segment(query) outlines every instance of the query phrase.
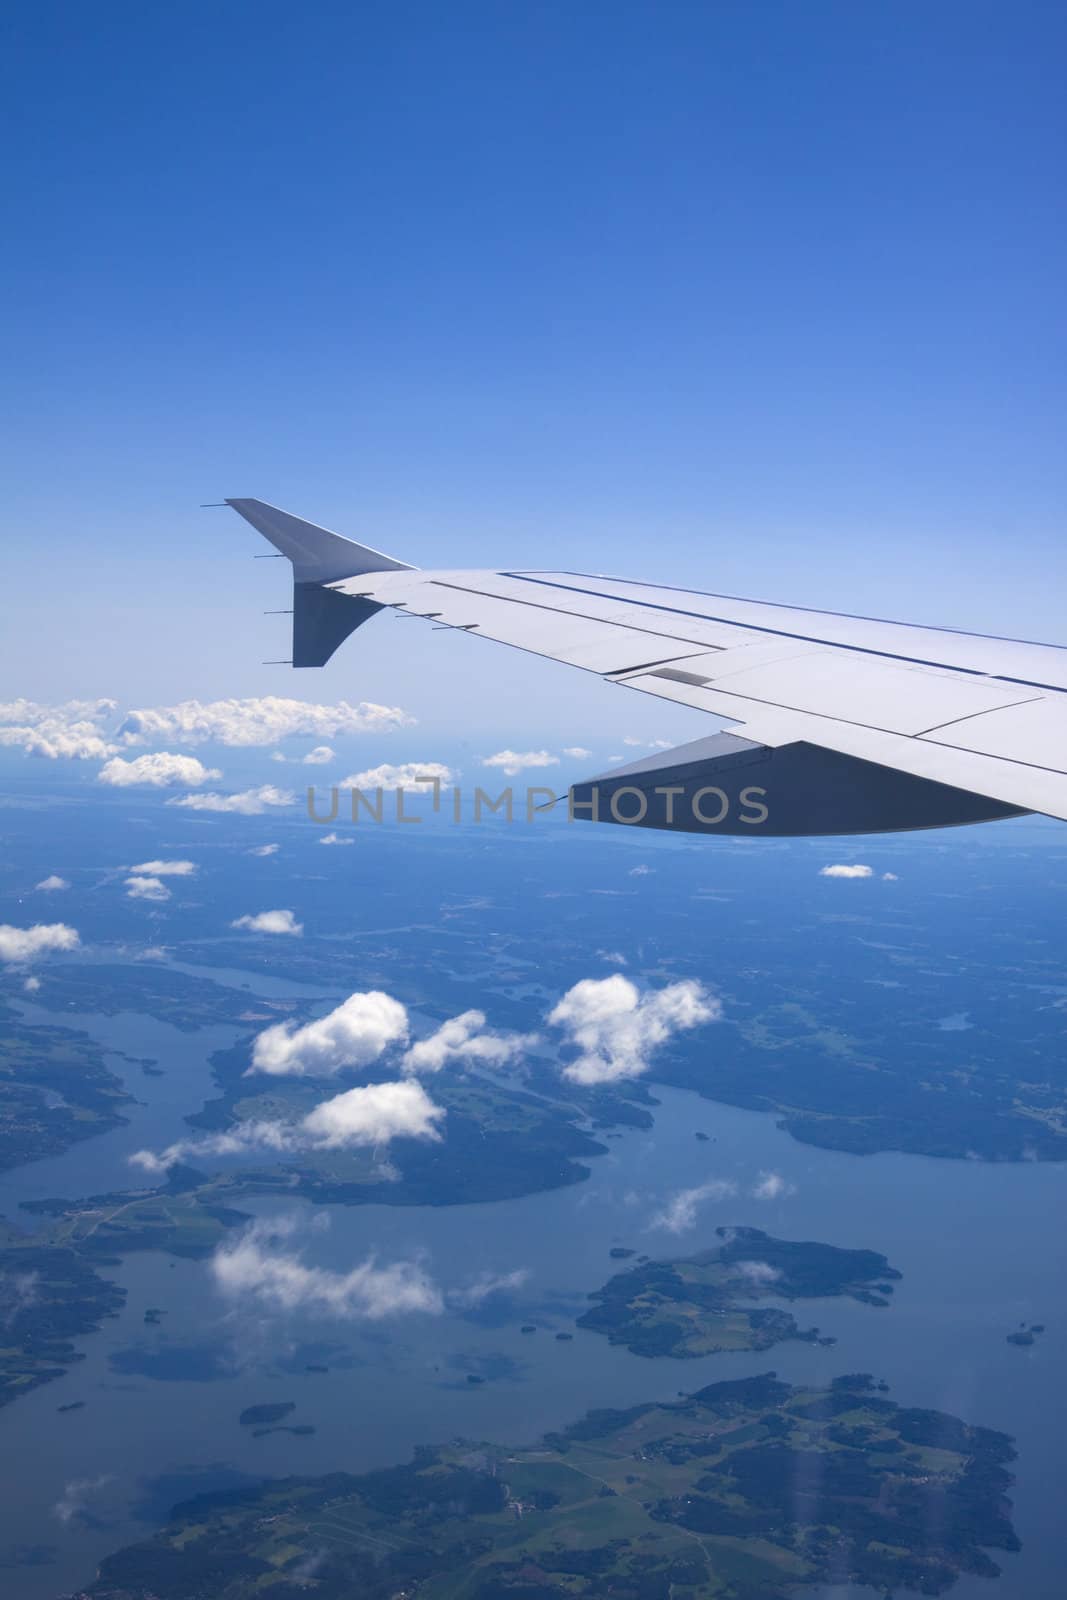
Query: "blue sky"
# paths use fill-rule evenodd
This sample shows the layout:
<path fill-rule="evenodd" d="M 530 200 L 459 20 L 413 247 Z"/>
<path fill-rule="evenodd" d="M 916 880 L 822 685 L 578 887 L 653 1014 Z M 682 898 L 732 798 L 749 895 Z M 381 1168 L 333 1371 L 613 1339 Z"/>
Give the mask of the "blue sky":
<path fill-rule="evenodd" d="M 9 243 L 2 270 L 7 322 L 3 421 L 7 518 L 5 695 L 109 694 L 132 704 L 272 692 L 403 704 L 432 735 L 484 729 L 517 745 L 610 732 L 690 734 L 685 715 L 500 649 L 420 630 L 416 659 L 406 630 L 385 620 L 359 634 L 321 675 L 261 666 L 285 651 L 281 563 L 251 563 L 259 541 L 233 514 L 196 508 L 226 495 L 259 495 L 422 565 L 568 565 L 774 599 L 1060 641 L 1064 583 L 1064 79 L 1067 14 L 1059 4 L 922 3 L 493 3 L 92 5 L 39 1 L 8 6 L 3 23 Z"/>

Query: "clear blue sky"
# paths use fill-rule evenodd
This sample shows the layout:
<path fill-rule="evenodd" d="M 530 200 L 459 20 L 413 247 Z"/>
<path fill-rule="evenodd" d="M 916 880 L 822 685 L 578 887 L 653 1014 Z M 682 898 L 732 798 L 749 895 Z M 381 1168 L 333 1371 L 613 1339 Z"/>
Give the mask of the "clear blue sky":
<path fill-rule="evenodd" d="M 657 721 L 658 706 L 500 650 L 486 681 L 487 646 L 419 631 L 421 661 L 403 660 L 400 626 L 364 630 L 322 675 L 260 666 L 283 648 L 281 563 L 251 563 L 258 541 L 232 514 L 195 508 L 225 495 L 259 495 L 424 565 L 569 565 L 802 603 L 1058 640 L 1064 638 L 1065 132 L 1067 13 L 1061 3 L 773 0 L 335 4 L 12 2 L 3 22 L 7 243 L 4 250 L 5 695 L 111 694 L 128 702 L 271 692 L 398 701 L 432 727 L 461 727 L 476 715 L 516 737 L 581 736 L 583 718 Z M 470 707 L 472 663 L 488 699 Z"/>

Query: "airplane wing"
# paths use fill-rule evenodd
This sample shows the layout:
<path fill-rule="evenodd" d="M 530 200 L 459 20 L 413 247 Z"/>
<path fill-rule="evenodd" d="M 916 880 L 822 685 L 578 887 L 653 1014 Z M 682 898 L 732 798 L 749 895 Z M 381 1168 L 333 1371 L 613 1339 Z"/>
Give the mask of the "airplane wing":
<path fill-rule="evenodd" d="M 862 833 L 950 825 L 1036 812 L 1067 820 L 1067 648 L 833 613 L 580 572 L 417 570 L 256 500 L 232 499 L 230 504 L 294 563 L 294 665 L 322 665 L 352 630 L 384 608 L 573 665 L 619 685 L 706 712 L 733 729 L 619 768 L 570 790 L 572 814 L 593 820 L 679 831 L 775 835 Z"/>

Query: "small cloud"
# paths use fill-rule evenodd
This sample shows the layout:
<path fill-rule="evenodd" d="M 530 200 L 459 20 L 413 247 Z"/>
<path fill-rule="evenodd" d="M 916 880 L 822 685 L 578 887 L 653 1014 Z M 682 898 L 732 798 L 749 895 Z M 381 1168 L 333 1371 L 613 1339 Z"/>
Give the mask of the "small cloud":
<path fill-rule="evenodd" d="M 408 1039 L 408 1014 L 403 1004 L 381 991 L 356 992 L 327 1015 L 299 1027 L 289 1023 L 277 1023 L 261 1032 L 254 1041 L 251 1071 L 272 1075 L 332 1076 L 345 1068 L 361 1068 L 378 1059 L 388 1047 Z"/>
<path fill-rule="evenodd" d="M 80 946 L 80 936 L 74 928 L 62 923 L 50 924 L 37 924 L 25 929 L 6 924 L 0 924 L 0 961 L 9 964 L 24 964 L 49 953 L 73 950 Z"/>
<path fill-rule="evenodd" d="M 355 844 L 355 837 L 342 836 L 333 831 L 328 834 L 320 837 L 318 841 L 320 845 L 331 846 L 350 846 Z"/>
<path fill-rule="evenodd" d="M 171 892 L 158 876 L 132 876 L 125 879 L 127 898 L 156 901 L 165 901 L 171 897 Z"/>
<path fill-rule="evenodd" d="M 562 752 L 564 756 L 571 759 L 580 760 L 590 759 L 592 755 L 592 751 L 580 746 L 565 747 Z"/>
<path fill-rule="evenodd" d="M 401 764 L 384 763 L 373 769 L 368 769 L 345 778 L 338 787 L 371 791 L 379 789 L 390 792 L 403 788 L 429 794 L 433 792 L 433 780 L 442 785 L 453 783 L 453 770 L 440 762 L 413 762 Z"/>
<path fill-rule="evenodd" d="M 287 909 L 270 910 L 257 914 L 248 914 L 240 917 L 231 922 L 230 927 L 266 934 L 300 936 L 303 932 L 303 924 L 296 921 L 294 913 Z"/>
<path fill-rule="evenodd" d="M 795 1186 L 790 1183 L 779 1173 L 772 1171 L 765 1171 L 760 1173 L 758 1178 L 751 1191 L 752 1197 L 762 1201 L 770 1201 L 796 1193 Z"/>
<path fill-rule="evenodd" d="M 503 1274 L 482 1273 L 471 1285 L 447 1292 L 447 1299 L 450 1306 L 465 1309 L 477 1307 L 494 1294 L 515 1292 L 526 1283 L 530 1275 L 529 1269 L 522 1268 Z"/>
<path fill-rule="evenodd" d="M 873 870 L 869 865 L 859 864 L 833 864 L 824 866 L 820 870 L 819 876 L 836 879 L 867 879 L 872 876 Z"/>
<path fill-rule="evenodd" d="M 41 988 L 41 979 L 31 975 L 25 978 L 23 985 L 24 991 L 28 993 L 35 993 Z"/>
<path fill-rule="evenodd" d="M 578 1049 L 578 1056 L 562 1068 L 564 1077 L 583 1084 L 598 1084 L 636 1077 L 647 1071 L 652 1054 L 678 1032 L 721 1019 L 721 1002 L 711 997 L 697 980 L 683 980 L 644 994 L 620 973 L 606 978 L 581 980 L 568 991 L 548 1015 L 549 1023 L 562 1029 L 568 1043 Z"/>
<path fill-rule="evenodd" d="M 84 1478 L 67 1481 L 62 1497 L 53 1505 L 52 1513 L 59 1522 L 65 1526 L 84 1516 L 87 1504 L 91 1497 L 112 1481 L 112 1475 L 107 1474 L 92 1478 Z"/>
<path fill-rule="evenodd" d="M 756 1260 L 745 1260 L 733 1263 L 733 1270 L 749 1282 L 755 1286 L 767 1286 L 779 1280 L 782 1275 L 780 1270 L 774 1267 L 768 1262 Z"/>
<path fill-rule="evenodd" d="M 192 876 L 197 870 L 196 864 L 189 860 L 153 860 L 134 865 L 129 869 L 133 873 L 158 877 L 175 876 Z"/>
<path fill-rule="evenodd" d="M 285 807 L 293 804 L 295 799 L 292 792 L 280 789 L 272 785 L 262 785 L 257 788 L 230 794 L 222 794 L 211 792 L 190 795 L 172 799 L 166 804 L 204 812 L 256 815 L 271 807 Z"/>
<path fill-rule="evenodd" d="M 286 764 L 289 759 L 281 750 L 276 750 L 271 753 L 270 758 L 271 761 L 278 764 Z"/>
<path fill-rule="evenodd" d="M 649 875 L 654 869 L 644 864 L 639 864 L 630 869 L 628 875 L 636 877 Z"/>
<path fill-rule="evenodd" d="M 299 1311 L 330 1315 L 348 1320 L 378 1320 L 395 1315 L 416 1313 L 440 1314 L 444 1309 L 443 1296 L 419 1261 L 408 1260 L 380 1266 L 373 1255 L 346 1272 L 307 1265 L 297 1251 L 271 1248 L 279 1234 L 278 1223 L 254 1223 L 234 1239 L 219 1245 L 209 1267 L 218 1290 L 230 1300 L 250 1300 L 277 1311 Z"/>
<path fill-rule="evenodd" d="M 699 1209 L 706 1201 L 730 1198 L 736 1194 L 736 1185 L 729 1180 L 708 1180 L 701 1185 L 680 1191 L 667 1202 L 662 1211 L 656 1214 L 649 1224 L 650 1228 L 662 1229 L 677 1234 L 687 1231 L 693 1227 Z"/>
<path fill-rule="evenodd" d="M 559 757 L 545 750 L 518 752 L 507 749 L 485 758 L 481 758 L 480 765 L 487 768 L 502 769 L 506 776 L 514 776 L 524 770 L 559 765 Z"/>
<path fill-rule="evenodd" d="M 58 875 L 52 874 L 35 884 L 35 890 L 39 892 L 55 892 L 70 889 L 70 882 Z"/>
<path fill-rule="evenodd" d="M 303 757 L 303 765 L 326 765 L 335 759 L 335 751 L 327 745 L 321 745 L 314 748 Z"/>
<path fill-rule="evenodd" d="M 275 854 L 279 851 L 280 847 L 277 843 L 270 843 L 251 848 L 246 853 L 252 856 L 263 858 L 269 857 Z"/>
<path fill-rule="evenodd" d="M 116 755 L 102 767 L 97 775 L 97 781 L 113 787 L 143 786 L 195 788 L 210 780 L 217 780 L 222 775 L 219 769 L 205 767 L 197 758 L 165 752 L 158 752 L 137 757 L 128 761 Z"/>
<path fill-rule="evenodd" d="M 452 1061 L 477 1062 L 484 1065 L 500 1066 L 511 1060 L 533 1041 L 532 1036 L 495 1033 L 486 1029 L 486 1017 L 480 1010 L 470 1010 L 443 1023 L 434 1033 L 412 1045 L 403 1058 L 402 1067 L 407 1073 L 436 1072 Z"/>
<path fill-rule="evenodd" d="M 898 881 L 898 875 L 890 871 L 882 873 L 882 881 Z"/>
<path fill-rule="evenodd" d="M 617 951 L 598 950 L 597 954 L 598 958 L 609 964 L 624 966 L 628 964 L 628 960 L 624 953 Z"/>

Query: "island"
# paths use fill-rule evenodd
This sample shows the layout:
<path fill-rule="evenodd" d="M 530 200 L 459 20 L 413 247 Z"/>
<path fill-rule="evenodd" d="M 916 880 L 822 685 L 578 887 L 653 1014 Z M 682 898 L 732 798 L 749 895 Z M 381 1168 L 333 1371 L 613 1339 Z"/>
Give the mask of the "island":
<path fill-rule="evenodd" d="M 103 1049 L 85 1033 L 59 1027 L 26 1023 L 13 1007 L 0 1004 L 0 1173 L 25 1163 L 61 1154 L 82 1140 L 119 1127 L 127 1120 L 122 1110 L 132 1101 L 120 1078 L 106 1066 Z"/>
<path fill-rule="evenodd" d="M 687 1257 L 641 1263 L 615 1276 L 590 1297 L 595 1304 L 577 1320 L 578 1327 L 607 1335 L 609 1341 L 642 1356 L 699 1357 L 722 1351 L 762 1351 L 785 1339 L 820 1340 L 818 1328 L 802 1330 L 791 1313 L 780 1307 L 751 1304 L 773 1298 L 791 1300 L 845 1296 L 879 1308 L 888 1305 L 898 1273 L 878 1251 L 777 1239 L 753 1227 L 718 1227 L 719 1245 Z"/>
<path fill-rule="evenodd" d="M 97 1331 L 105 1318 L 116 1314 L 125 1302 L 125 1291 L 99 1274 L 91 1264 L 71 1249 L 21 1238 L 0 1228 L 0 1386 L 0 1407 L 60 1376 L 72 1365 L 83 1358 L 71 1341 L 77 1336 Z"/>
<path fill-rule="evenodd" d="M 612 1595 L 658 1600 L 778 1600 L 826 1582 L 864 1584 L 888 1594 L 911 1588 L 935 1596 L 949 1592 L 961 1574 L 996 1577 L 1000 1570 L 990 1551 L 1018 1551 L 1007 1498 L 1014 1447 L 1007 1436 L 940 1412 L 900 1406 L 878 1394 L 869 1374 L 846 1375 L 822 1390 L 793 1387 L 770 1374 L 710 1385 L 679 1401 L 594 1412 L 529 1449 L 464 1442 L 419 1450 L 410 1464 L 354 1475 L 298 1476 L 197 1497 L 175 1507 L 168 1525 L 153 1537 L 107 1556 L 83 1594 L 90 1600 L 183 1600 L 202 1593 L 230 1600 L 302 1594 L 313 1561 L 315 1600 L 393 1600 L 400 1595 L 436 1600 L 544 1600 Z"/>

